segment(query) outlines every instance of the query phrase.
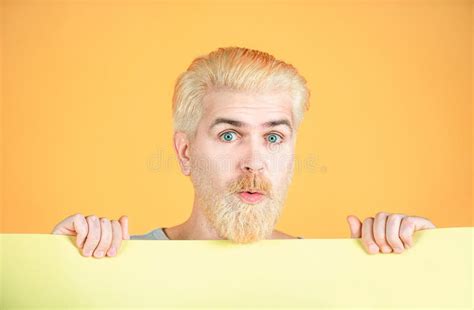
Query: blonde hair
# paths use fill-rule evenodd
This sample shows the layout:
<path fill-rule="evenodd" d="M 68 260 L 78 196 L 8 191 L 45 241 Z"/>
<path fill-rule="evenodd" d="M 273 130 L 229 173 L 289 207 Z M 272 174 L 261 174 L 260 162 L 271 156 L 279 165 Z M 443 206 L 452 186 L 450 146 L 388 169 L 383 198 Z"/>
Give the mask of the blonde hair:
<path fill-rule="evenodd" d="M 202 100 L 208 91 L 213 90 L 251 91 L 255 92 L 260 91 L 278 89 L 289 91 L 293 101 L 293 112 L 295 128 L 298 128 L 303 118 L 304 112 L 309 109 L 309 100 L 310 92 L 306 85 L 306 81 L 291 64 L 286 63 L 265 52 L 246 48 L 234 47 L 229 47 L 218 49 L 204 56 L 195 58 L 188 69 L 179 76 L 175 85 L 173 97 L 173 108 L 174 130 L 186 132 L 191 138 L 195 135 L 197 127 L 202 115 Z"/>

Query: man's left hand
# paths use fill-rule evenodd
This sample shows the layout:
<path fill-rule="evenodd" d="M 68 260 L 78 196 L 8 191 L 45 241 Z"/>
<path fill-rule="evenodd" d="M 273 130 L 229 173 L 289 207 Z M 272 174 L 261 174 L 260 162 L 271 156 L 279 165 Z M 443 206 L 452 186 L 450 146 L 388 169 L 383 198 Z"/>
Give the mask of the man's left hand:
<path fill-rule="evenodd" d="M 347 220 L 351 231 L 351 238 L 361 238 L 365 247 L 369 254 L 374 254 L 379 253 L 380 248 L 384 254 L 393 252 L 399 254 L 413 245 L 412 237 L 415 231 L 427 229 L 437 228 L 431 221 L 425 218 L 416 216 L 409 216 L 402 214 L 394 214 L 383 212 L 378 212 L 375 217 L 366 218 L 363 223 L 354 215 L 347 216 Z"/>

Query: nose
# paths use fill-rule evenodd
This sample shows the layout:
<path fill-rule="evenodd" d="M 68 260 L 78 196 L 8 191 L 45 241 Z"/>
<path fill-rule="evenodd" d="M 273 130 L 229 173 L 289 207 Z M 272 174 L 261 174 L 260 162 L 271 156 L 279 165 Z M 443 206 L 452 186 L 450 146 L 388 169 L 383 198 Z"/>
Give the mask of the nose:
<path fill-rule="evenodd" d="M 264 166 L 262 161 L 258 159 L 254 158 L 247 160 L 242 163 L 241 168 L 244 172 L 249 173 L 259 173 L 263 172 L 263 170 Z"/>
<path fill-rule="evenodd" d="M 243 172 L 248 173 L 262 173 L 265 167 L 265 162 L 263 159 L 263 153 L 258 144 L 258 141 L 249 142 L 243 159 L 241 162 L 241 168 Z"/>

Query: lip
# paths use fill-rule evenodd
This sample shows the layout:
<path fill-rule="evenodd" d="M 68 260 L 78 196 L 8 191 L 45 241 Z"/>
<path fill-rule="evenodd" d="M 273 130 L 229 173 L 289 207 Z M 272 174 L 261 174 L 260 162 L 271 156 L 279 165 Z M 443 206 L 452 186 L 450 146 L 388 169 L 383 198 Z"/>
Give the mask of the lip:
<path fill-rule="evenodd" d="M 251 204 L 255 204 L 260 202 L 265 198 L 265 194 L 261 192 L 254 192 L 252 193 L 245 191 L 241 192 L 239 192 L 237 193 L 241 200 L 246 203 Z"/>

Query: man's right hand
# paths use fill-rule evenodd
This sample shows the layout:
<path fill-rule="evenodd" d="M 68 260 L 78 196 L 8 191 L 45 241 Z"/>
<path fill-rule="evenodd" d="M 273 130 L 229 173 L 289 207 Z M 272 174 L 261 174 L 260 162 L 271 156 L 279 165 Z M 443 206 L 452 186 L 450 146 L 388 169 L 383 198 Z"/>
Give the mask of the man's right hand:
<path fill-rule="evenodd" d="M 82 250 L 82 254 L 87 257 L 92 255 L 97 258 L 108 256 L 115 256 L 121 245 L 121 241 L 130 239 L 128 232 L 128 216 L 123 216 L 118 220 L 110 220 L 106 218 L 102 218 L 92 215 L 85 217 L 81 214 L 76 214 L 66 218 L 54 227 L 52 234 L 67 235 L 77 235 L 76 244 Z"/>

